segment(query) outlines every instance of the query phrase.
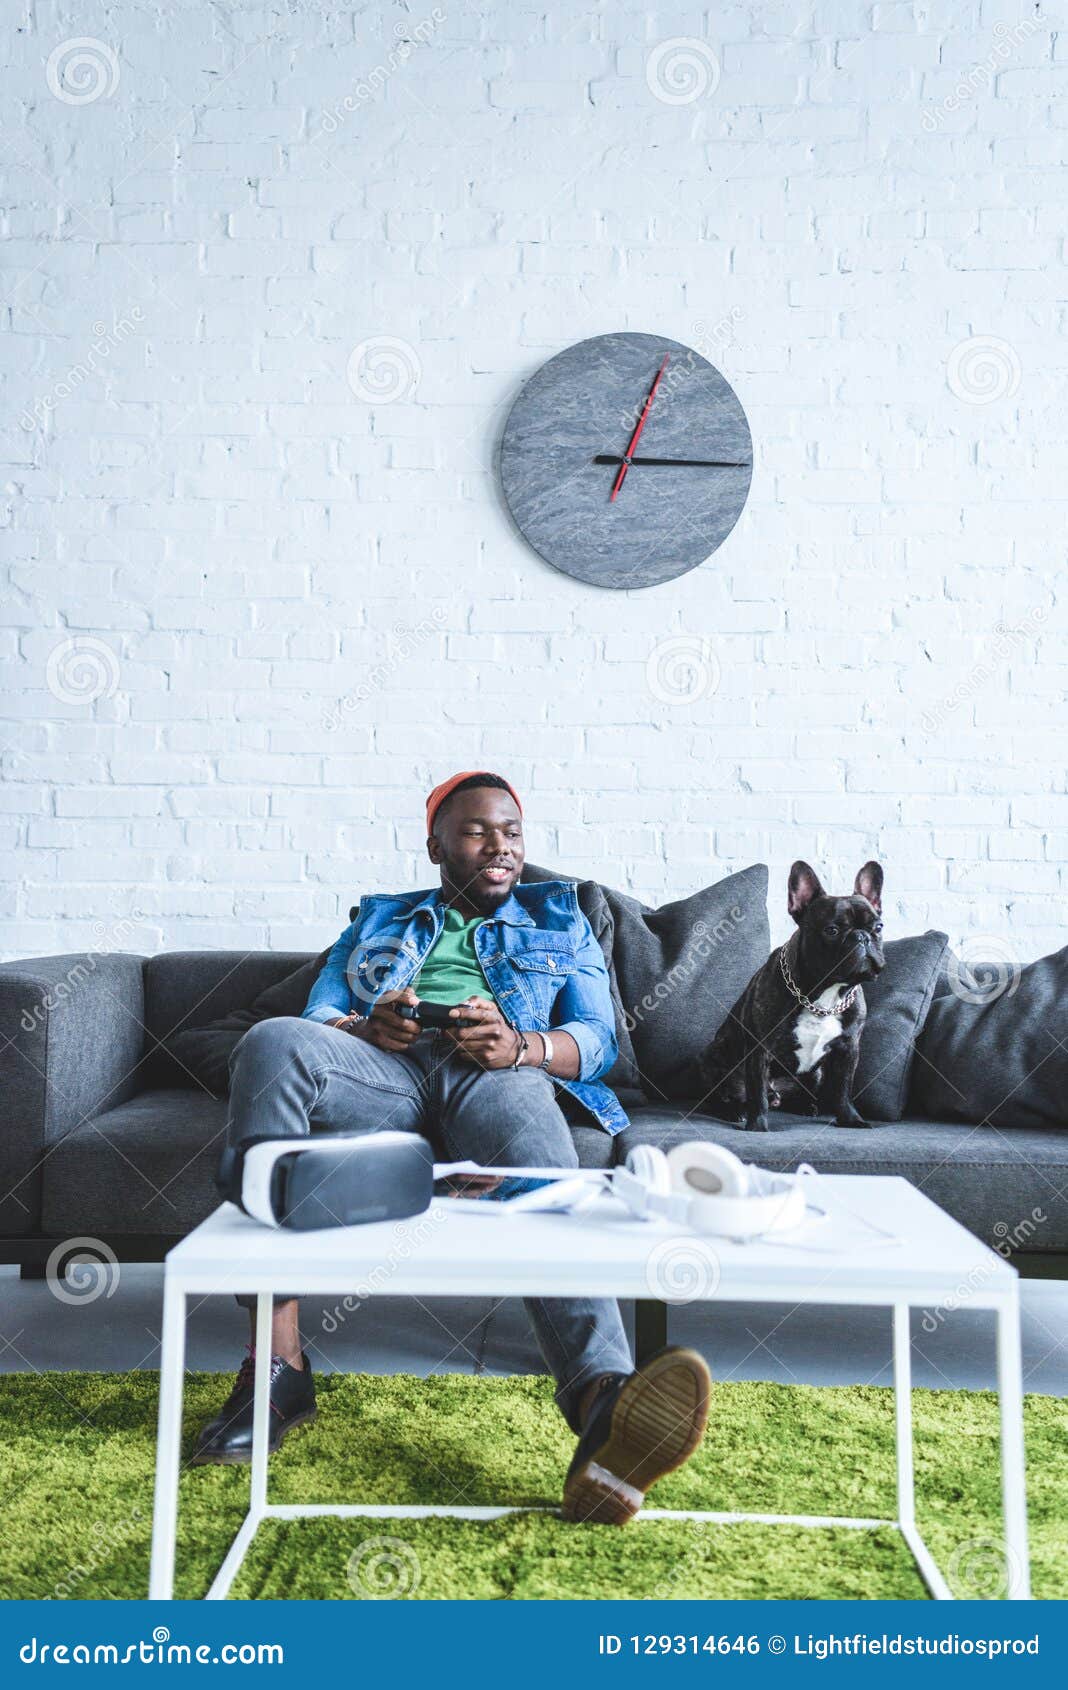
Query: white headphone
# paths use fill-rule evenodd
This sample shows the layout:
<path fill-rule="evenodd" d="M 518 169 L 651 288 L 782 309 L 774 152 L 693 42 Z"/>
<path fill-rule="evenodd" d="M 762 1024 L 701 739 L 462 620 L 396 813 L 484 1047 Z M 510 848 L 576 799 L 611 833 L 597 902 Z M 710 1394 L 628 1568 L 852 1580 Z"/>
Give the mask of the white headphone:
<path fill-rule="evenodd" d="M 805 1215 L 805 1196 L 798 1176 L 778 1174 L 742 1163 L 730 1150 L 707 1141 L 692 1141 L 673 1147 L 667 1154 L 653 1145 L 639 1145 L 628 1155 L 625 1167 L 615 1169 L 611 1175 L 612 1189 L 636 1218 L 650 1219 L 658 1215 L 690 1226 L 695 1232 L 742 1239 L 797 1226 Z"/>

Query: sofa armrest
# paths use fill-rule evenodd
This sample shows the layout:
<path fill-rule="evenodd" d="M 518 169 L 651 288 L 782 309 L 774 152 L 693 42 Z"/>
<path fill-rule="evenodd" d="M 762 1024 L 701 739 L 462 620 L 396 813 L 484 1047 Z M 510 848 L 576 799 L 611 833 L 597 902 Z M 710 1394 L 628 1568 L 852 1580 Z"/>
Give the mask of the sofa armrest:
<path fill-rule="evenodd" d="M 124 953 L 87 953 L 0 963 L 0 1235 L 22 1237 L 40 1229 L 43 1167 L 49 1148 L 85 1120 L 128 1099 L 135 1093 L 144 1040 L 143 957 Z"/>

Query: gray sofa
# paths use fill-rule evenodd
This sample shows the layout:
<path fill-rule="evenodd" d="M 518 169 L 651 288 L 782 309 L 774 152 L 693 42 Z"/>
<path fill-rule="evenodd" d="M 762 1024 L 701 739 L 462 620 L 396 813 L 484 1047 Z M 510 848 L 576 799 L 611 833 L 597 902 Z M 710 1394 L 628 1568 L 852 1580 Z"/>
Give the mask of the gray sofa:
<path fill-rule="evenodd" d="M 227 1101 L 205 1090 L 167 1047 L 176 1029 L 200 1027 L 253 1000 L 310 960 L 308 955 L 199 951 L 143 956 L 128 954 L 47 957 L 0 964 L 0 1258 L 38 1276 L 58 1242 L 88 1236 L 102 1241 L 122 1260 L 155 1261 L 218 1205 L 213 1175 L 225 1127 Z M 1068 1256 L 1068 1134 L 1056 1126 L 997 1127 L 911 1118 L 881 1123 L 869 1131 L 843 1131 L 824 1121 L 782 1116 L 778 1132 L 756 1136 L 692 1111 L 693 1105 L 652 1100 L 631 1089 L 621 1092 L 632 1125 L 614 1140 L 591 1124 L 573 1127 L 581 1161 L 587 1166 L 606 1166 L 640 1143 L 670 1144 L 706 1135 L 748 1159 L 786 1170 L 803 1158 L 824 1172 L 903 1174 L 979 1237 L 1001 1248 L 1018 1245 L 1013 1258 L 1025 1273 L 1063 1274 Z M 1020 1230 L 1021 1218 L 1038 1209 L 1043 1222 Z"/>

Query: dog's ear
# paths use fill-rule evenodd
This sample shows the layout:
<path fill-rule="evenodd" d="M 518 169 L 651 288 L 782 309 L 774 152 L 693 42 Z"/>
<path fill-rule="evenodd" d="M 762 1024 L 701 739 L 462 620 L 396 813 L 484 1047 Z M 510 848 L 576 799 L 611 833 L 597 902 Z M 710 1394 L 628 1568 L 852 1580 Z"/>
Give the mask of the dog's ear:
<path fill-rule="evenodd" d="M 853 892 L 866 898 L 877 912 L 881 914 L 881 894 L 884 880 L 883 869 L 877 861 L 869 860 L 857 873 Z"/>
<path fill-rule="evenodd" d="M 814 870 L 804 860 L 796 860 L 792 866 L 788 883 L 788 912 L 799 925 L 804 912 L 813 899 L 824 896 L 824 890 Z"/>

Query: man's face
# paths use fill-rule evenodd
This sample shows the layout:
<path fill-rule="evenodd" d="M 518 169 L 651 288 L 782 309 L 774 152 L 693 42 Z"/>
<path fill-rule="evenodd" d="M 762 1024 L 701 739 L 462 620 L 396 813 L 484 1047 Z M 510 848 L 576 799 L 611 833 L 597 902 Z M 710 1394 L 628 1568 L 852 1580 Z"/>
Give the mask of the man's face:
<path fill-rule="evenodd" d="M 516 803 L 507 791 L 490 787 L 476 787 L 456 793 L 445 802 L 435 821 L 433 834 L 428 841 L 429 859 L 440 866 L 442 887 L 449 902 L 475 913 L 491 913 L 506 901 L 518 879 L 525 860 L 521 817 Z"/>

